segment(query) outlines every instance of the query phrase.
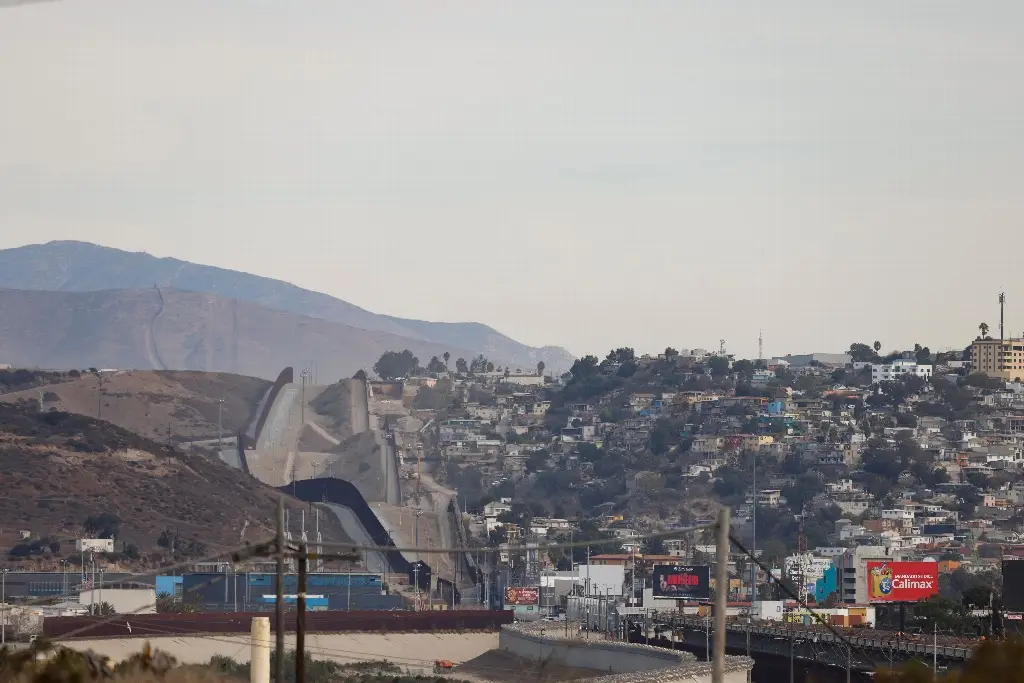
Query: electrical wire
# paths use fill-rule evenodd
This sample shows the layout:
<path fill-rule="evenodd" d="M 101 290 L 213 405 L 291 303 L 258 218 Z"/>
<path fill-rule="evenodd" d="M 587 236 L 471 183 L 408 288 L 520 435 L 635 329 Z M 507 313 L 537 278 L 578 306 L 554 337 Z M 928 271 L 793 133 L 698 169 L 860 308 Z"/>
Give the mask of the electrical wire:
<path fill-rule="evenodd" d="M 483 547 L 407 547 L 397 546 L 363 545 L 352 543 L 330 542 L 318 542 L 314 545 L 327 549 L 335 548 L 353 551 L 393 552 L 427 554 L 453 554 L 496 553 L 503 551 L 499 549 Z M 539 543 L 535 546 L 538 552 L 549 550 L 583 548 L 615 542 L 615 539 L 594 539 L 569 542 Z M 637 541 L 667 540 L 679 536 L 715 527 L 717 523 L 713 523 L 662 532 L 646 534 L 635 537 Z"/>

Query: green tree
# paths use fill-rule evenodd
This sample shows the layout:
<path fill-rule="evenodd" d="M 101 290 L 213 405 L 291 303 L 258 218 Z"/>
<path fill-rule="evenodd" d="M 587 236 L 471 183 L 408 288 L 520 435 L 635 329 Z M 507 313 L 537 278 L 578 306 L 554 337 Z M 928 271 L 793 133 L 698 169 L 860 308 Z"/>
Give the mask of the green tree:
<path fill-rule="evenodd" d="M 441 361 L 437 356 L 433 356 L 428 363 L 427 368 L 427 372 L 436 374 L 444 372 L 447 368 L 446 363 Z"/>
<path fill-rule="evenodd" d="M 94 616 L 108 616 L 116 614 L 114 607 L 109 603 L 104 601 L 96 604 L 88 605 L 87 608 L 88 613 Z"/>
<path fill-rule="evenodd" d="M 525 464 L 527 471 L 531 473 L 539 472 L 546 469 L 549 461 L 550 454 L 547 450 L 541 449 L 530 454 Z"/>
<path fill-rule="evenodd" d="M 446 369 L 447 369 L 451 355 L 447 350 L 443 354 L 443 358 L 445 365 Z"/>
<path fill-rule="evenodd" d="M 990 329 L 988 324 L 984 322 L 979 324 L 978 328 L 981 334 L 980 333 L 981 338 L 987 337 L 989 329 Z"/>
<path fill-rule="evenodd" d="M 587 355 L 576 360 L 570 369 L 573 381 L 581 380 L 597 374 L 599 362 L 596 356 L 591 355 Z"/>
<path fill-rule="evenodd" d="M 90 515 L 84 521 L 83 526 L 86 532 L 93 537 L 104 538 L 116 538 L 119 532 L 120 524 L 120 520 L 118 516 L 112 513 L 103 512 L 97 515 Z"/>
<path fill-rule="evenodd" d="M 456 369 L 457 373 L 464 375 L 469 373 L 469 369 L 468 365 L 465 359 L 460 357 L 456 361 Z"/>
<path fill-rule="evenodd" d="M 877 348 L 873 348 L 863 343 L 851 343 L 848 353 L 851 357 L 852 361 L 857 362 L 877 362 L 879 359 L 877 350 L 881 348 L 881 343 L 876 341 Z"/>
<path fill-rule="evenodd" d="M 727 375 L 729 372 L 730 364 L 728 359 L 723 356 L 712 356 L 708 362 L 708 366 L 713 376 L 719 377 Z"/>
<path fill-rule="evenodd" d="M 628 347 L 621 347 L 613 350 L 606 356 L 606 362 L 619 363 L 623 363 L 635 360 L 635 353 L 633 349 Z"/>
<path fill-rule="evenodd" d="M 487 372 L 488 360 L 480 353 L 469 362 L 468 372 L 475 374 Z"/>
<path fill-rule="evenodd" d="M 880 351 L 881 347 L 882 346 L 880 341 L 876 340 L 873 344 L 873 348 L 876 353 Z"/>
<path fill-rule="evenodd" d="M 537 366 L 537 374 L 541 376 L 543 376 L 546 365 L 543 361 L 538 361 Z"/>
<path fill-rule="evenodd" d="M 393 380 L 407 377 L 415 373 L 419 367 L 419 360 L 407 349 L 400 352 L 388 351 L 383 354 L 373 366 L 374 372 L 384 380 Z"/>

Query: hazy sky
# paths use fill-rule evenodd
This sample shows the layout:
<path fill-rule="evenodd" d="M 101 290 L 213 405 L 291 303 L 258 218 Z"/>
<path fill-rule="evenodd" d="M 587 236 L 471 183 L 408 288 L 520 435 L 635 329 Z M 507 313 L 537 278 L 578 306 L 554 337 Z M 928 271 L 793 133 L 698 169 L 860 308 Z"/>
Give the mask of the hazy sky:
<path fill-rule="evenodd" d="M 1024 246 L 1024 85 L 1024 1 L 714 2 L 667 1 L 363 2 L 280 0 L 68 0 L 0 10 L 0 248 L 59 239 L 78 239 L 258 273 L 326 292 L 380 313 L 439 320 L 478 320 L 530 344 L 561 344 L 578 354 L 628 344 L 642 351 L 701 346 L 754 355 L 759 327 L 768 353 L 842 350 L 854 339 L 897 345 L 965 346 L 982 320 L 998 325 L 997 291 L 1007 290 L 1009 329 L 1024 334 L 1024 287 L 1017 285 Z"/>

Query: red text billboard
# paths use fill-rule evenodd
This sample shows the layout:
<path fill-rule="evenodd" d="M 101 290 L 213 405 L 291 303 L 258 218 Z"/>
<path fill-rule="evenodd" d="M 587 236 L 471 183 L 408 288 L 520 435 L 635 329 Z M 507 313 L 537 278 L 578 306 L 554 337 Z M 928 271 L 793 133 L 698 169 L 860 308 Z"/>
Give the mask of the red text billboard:
<path fill-rule="evenodd" d="M 939 589 L 938 564 L 934 562 L 867 562 L 868 596 L 869 602 L 914 602 L 936 595 Z"/>
<path fill-rule="evenodd" d="M 507 587 L 505 591 L 505 605 L 538 605 L 538 588 L 534 587 Z"/>

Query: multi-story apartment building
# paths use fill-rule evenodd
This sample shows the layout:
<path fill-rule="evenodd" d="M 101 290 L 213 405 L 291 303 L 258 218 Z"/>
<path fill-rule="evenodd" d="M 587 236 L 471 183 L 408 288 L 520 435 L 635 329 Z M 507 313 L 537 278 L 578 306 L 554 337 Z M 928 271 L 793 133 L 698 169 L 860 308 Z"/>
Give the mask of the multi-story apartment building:
<path fill-rule="evenodd" d="M 872 383 L 877 383 L 885 381 L 894 381 L 907 374 L 915 375 L 927 380 L 931 378 L 933 367 L 930 365 L 919 365 L 916 361 L 901 359 L 895 359 L 891 363 L 883 364 L 871 364 L 872 376 Z"/>
<path fill-rule="evenodd" d="M 974 340 L 971 349 L 971 368 L 973 372 L 980 372 L 992 377 L 1015 381 L 1020 381 L 1024 376 L 1024 339 L 1019 338 L 1001 339 L 979 339 Z"/>

